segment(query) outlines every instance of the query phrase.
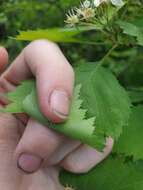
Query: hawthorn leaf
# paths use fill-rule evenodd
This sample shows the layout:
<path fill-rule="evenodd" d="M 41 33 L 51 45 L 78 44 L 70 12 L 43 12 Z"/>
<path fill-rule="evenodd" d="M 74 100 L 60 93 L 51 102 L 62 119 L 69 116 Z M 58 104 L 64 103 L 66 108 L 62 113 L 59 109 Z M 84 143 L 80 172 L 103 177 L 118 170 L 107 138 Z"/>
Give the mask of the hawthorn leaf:
<path fill-rule="evenodd" d="M 16 91 L 8 93 L 8 96 L 9 100 L 13 101 L 13 102 L 3 109 L 0 110 L 0 111 L 12 113 L 26 113 L 40 122 L 55 130 L 72 138 L 79 140 L 84 143 L 103 150 L 104 144 L 101 143 L 102 139 L 96 139 L 94 135 L 95 125 L 94 126 L 95 118 L 95 117 L 84 119 L 85 117 L 86 110 L 80 108 L 82 103 L 82 101 L 79 96 L 80 96 L 80 91 L 81 85 L 77 85 L 75 88 L 72 102 L 71 107 L 70 116 L 66 122 L 61 124 L 55 124 L 50 122 L 40 111 L 37 98 L 36 87 L 35 82 L 34 80 L 30 80 L 28 81 L 24 81 L 21 85 L 17 87 Z"/>
<path fill-rule="evenodd" d="M 123 29 L 123 33 L 127 34 L 128 35 L 136 37 L 137 41 L 139 45 L 143 46 L 143 28 L 139 27 L 136 25 L 128 22 L 122 21 L 121 20 L 117 22 L 121 29 Z"/>
<path fill-rule="evenodd" d="M 60 174 L 60 180 L 63 185 L 67 185 L 71 187 L 76 190 L 142 190 L 143 188 L 143 163 L 142 161 L 134 162 L 136 163 L 129 161 L 130 162 L 126 162 L 121 158 L 114 158 L 110 157 L 98 165 L 86 174 L 78 174 L 80 175 L 70 173 L 66 171 L 61 171 Z"/>
<path fill-rule="evenodd" d="M 118 154 L 123 154 L 126 156 L 132 156 L 134 160 L 143 160 L 143 123 L 143 107 L 142 105 L 138 105 L 140 106 L 134 107 L 132 108 L 132 112 L 130 117 L 129 122 L 127 126 L 123 128 L 123 132 L 119 138 L 117 143 L 115 144 L 113 152 L 117 153 Z"/>
<path fill-rule="evenodd" d="M 7 94 L 7 98 L 11 101 L 11 103 L 7 105 L 4 109 L 0 109 L 1 112 L 12 113 L 20 113 L 24 112 L 23 105 L 23 103 L 22 103 L 25 97 L 31 92 L 31 88 L 33 88 L 35 84 L 36 83 L 32 80 L 27 80 L 29 81 L 25 81 L 21 83 L 22 84 L 18 86 L 15 91 L 10 92 Z"/>
<path fill-rule="evenodd" d="M 34 81 L 29 81 L 22 83 L 22 87 L 18 87 L 16 91 L 11 93 L 10 100 L 13 101 L 12 104 L 8 105 L 3 111 L 10 112 L 25 112 L 42 123 L 68 136 L 81 141 L 82 142 L 100 150 L 103 149 L 106 141 L 106 137 L 110 136 L 115 139 L 119 137 L 122 131 L 122 127 L 127 123 L 130 111 L 130 102 L 128 96 L 126 92 L 121 86 L 111 72 L 104 68 L 93 64 L 84 64 L 75 69 L 76 77 L 76 85 L 69 118 L 65 123 L 59 124 L 54 124 L 49 121 L 41 112 L 38 103 L 36 90 L 36 86 Z M 19 101 L 20 94 L 21 90 L 22 96 Z M 81 90 L 79 90 L 79 85 L 81 86 Z M 16 101 L 16 93 L 18 97 Z"/>
<path fill-rule="evenodd" d="M 130 100 L 126 91 L 125 90 L 119 83 L 115 77 L 109 70 L 104 68 L 100 66 L 98 66 L 98 63 L 95 64 L 92 63 L 88 64 L 84 64 L 80 66 L 75 69 L 76 73 L 76 84 L 81 83 L 82 85 L 81 92 L 81 96 L 83 100 L 83 108 L 87 109 L 87 118 L 90 117 L 96 116 L 96 120 L 95 122 L 96 128 L 95 132 L 96 136 L 104 136 L 108 137 L 111 136 L 114 140 L 118 139 L 118 138 L 122 132 L 122 127 L 126 125 L 128 122 L 129 117 L 130 113 L 130 104 L 131 106 Z"/>
<path fill-rule="evenodd" d="M 94 131 L 96 127 L 97 126 L 94 126 L 95 117 L 84 119 L 85 118 L 85 114 L 87 110 L 83 109 L 80 108 L 82 104 L 82 101 L 79 96 L 80 92 L 81 85 L 77 85 L 75 88 L 72 102 L 71 107 L 70 115 L 68 119 L 65 123 L 59 124 L 54 124 L 48 121 L 48 119 L 39 111 L 39 107 L 37 103 L 37 98 L 36 89 L 33 89 L 31 93 L 31 94 L 28 95 L 23 102 L 23 108 L 25 111 L 27 113 L 37 120 L 45 125 L 49 124 L 47 126 L 63 134 L 75 139 L 80 140 L 80 141 L 93 147 L 104 148 L 102 147 L 104 146 L 101 147 L 101 143 L 97 141 L 95 137 L 94 136 Z"/>
<path fill-rule="evenodd" d="M 74 28 L 55 28 L 31 30 L 25 31 L 20 31 L 20 33 L 16 36 L 16 40 L 33 41 L 33 40 L 42 39 L 47 39 L 54 42 L 75 43 L 93 43 L 94 45 L 94 42 L 90 42 L 89 40 L 83 38 L 79 38 L 79 34 L 92 30 L 93 30 L 97 29 L 93 27 L 78 27 Z"/>

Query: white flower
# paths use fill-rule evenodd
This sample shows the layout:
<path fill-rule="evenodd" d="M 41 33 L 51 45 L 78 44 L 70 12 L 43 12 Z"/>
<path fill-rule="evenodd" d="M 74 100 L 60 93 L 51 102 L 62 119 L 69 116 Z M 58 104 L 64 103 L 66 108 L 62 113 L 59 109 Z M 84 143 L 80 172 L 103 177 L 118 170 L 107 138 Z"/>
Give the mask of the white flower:
<path fill-rule="evenodd" d="M 94 2 L 93 2 L 95 7 L 97 7 L 103 2 L 100 0 L 94 0 Z"/>
<path fill-rule="evenodd" d="M 90 7 L 89 8 L 85 8 L 77 9 L 76 10 L 78 16 L 83 18 L 84 20 L 88 20 L 94 17 L 95 15 L 95 9 Z"/>
<path fill-rule="evenodd" d="M 124 3 L 122 0 L 111 0 L 112 4 L 118 7 L 118 6 L 121 7 L 125 4 Z"/>
<path fill-rule="evenodd" d="M 75 10 L 78 16 L 80 17 L 82 14 L 82 9 L 80 8 L 75 8 Z"/>
<path fill-rule="evenodd" d="M 81 2 L 81 6 L 79 8 L 75 8 L 75 10 L 79 18 L 82 20 L 84 19 L 85 20 L 89 20 L 95 16 L 95 8 L 91 5 L 94 5 L 90 2 L 92 1 L 86 0 L 82 3 Z"/>
<path fill-rule="evenodd" d="M 82 6 L 85 8 L 89 8 L 91 4 L 92 3 L 88 0 L 86 0 L 84 1 Z"/>
<path fill-rule="evenodd" d="M 99 7 L 101 3 L 106 2 L 104 3 L 108 3 L 111 2 L 114 6 L 121 7 L 125 4 L 124 3 L 123 0 L 94 0 L 94 2 L 93 2 L 95 7 Z"/>
<path fill-rule="evenodd" d="M 74 13 L 74 10 L 70 10 L 72 11 L 69 11 L 67 15 L 66 14 L 67 18 L 65 22 L 66 23 L 71 26 L 71 27 L 76 25 L 79 21 L 79 20 L 78 16 Z"/>

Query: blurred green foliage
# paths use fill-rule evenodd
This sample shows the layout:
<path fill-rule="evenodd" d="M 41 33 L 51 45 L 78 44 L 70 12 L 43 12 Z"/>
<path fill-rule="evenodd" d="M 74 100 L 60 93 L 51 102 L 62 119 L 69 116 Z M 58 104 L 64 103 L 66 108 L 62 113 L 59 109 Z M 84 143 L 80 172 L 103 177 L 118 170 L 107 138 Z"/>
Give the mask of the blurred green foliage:
<path fill-rule="evenodd" d="M 11 36 L 15 36 L 20 30 L 24 30 L 41 28 L 43 29 L 51 27 L 57 27 L 65 25 L 64 21 L 68 10 L 73 7 L 79 5 L 80 0 L 0 0 L 0 44 L 5 46 L 8 50 L 10 54 L 10 60 L 12 60 L 21 50 L 27 43 L 14 40 L 9 38 Z M 119 45 L 110 55 L 105 61 L 105 66 L 109 67 L 116 75 L 124 86 L 128 88 L 134 86 L 142 86 L 143 84 L 143 47 L 135 43 L 135 38 L 124 34 L 118 37 L 123 45 Z M 98 42 L 102 42 L 106 44 L 102 45 L 97 45 L 95 46 L 79 44 L 64 44 L 60 45 L 64 53 L 73 65 L 78 62 L 82 62 L 84 60 L 93 61 L 97 61 L 104 57 L 108 51 L 112 46 L 111 40 L 109 39 L 99 32 L 90 32 L 90 36 Z M 119 18 L 127 22 L 131 22 L 143 30 L 143 0 L 138 0 L 134 1 L 132 0 L 128 0 L 128 2 L 123 9 L 119 12 L 117 21 Z M 112 37 L 112 31 L 111 34 Z"/>
<path fill-rule="evenodd" d="M 9 0 L 0 0 L 0 44 L 3 45 L 8 48 L 9 51 L 12 58 L 14 58 L 17 54 L 24 46 L 26 44 L 24 44 L 10 39 L 7 37 L 16 35 L 19 30 L 23 30 L 41 28 L 45 28 L 57 26 L 63 26 L 65 17 L 65 12 L 66 14 L 67 9 L 73 5 L 75 5 L 79 2 L 76 0 L 65 0 L 67 1 L 61 0 Z"/>

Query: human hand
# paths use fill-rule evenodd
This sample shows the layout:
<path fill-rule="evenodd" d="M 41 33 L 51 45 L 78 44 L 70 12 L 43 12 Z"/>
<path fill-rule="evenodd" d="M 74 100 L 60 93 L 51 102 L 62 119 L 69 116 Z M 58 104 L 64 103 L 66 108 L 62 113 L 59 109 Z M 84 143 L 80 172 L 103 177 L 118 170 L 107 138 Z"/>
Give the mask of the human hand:
<path fill-rule="evenodd" d="M 107 145 L 103 153 L 98 152 L 92 148 L 86 145 L 82 145 L 79 141 L 72 140 L 42 125 L 31 118 L 28 118 L 24 116 L 20 116 L 20 120 L 10 116 L 15 120 L 14 131 L 11 131 L 12 138 L 15 142 L 10 156 L 5 156 L 5 160 L 11 160 L 13 156 L 19 168 L 26 173 L 36 173 L 29 176 L 35 176 L 40 172 L 47 171 L 45 176 L 46 177 L 38 177 L 35 183 L 39 179 L 48 179 L 47 172 L 52 174 L 51 169 L 54 170 L 57 176 L 59 172 L 55 169 L 55 165 L 62 167 L 69 171 L 76 173 L 81 173 L 86 172 L 89 170 L 106 157 L 112 149 L 113 141 L 109 138 L 107 141 Z M 54 122 L 63 122 L 68 116 L 70 108 L 70 102 L 72 95 L 74 80 L 74 75 L 72 67 L 70 65 L 59 49 L 54 43 L 43 40 L 39 40 L 33 42 L 25 48 L 11 65 L 2 75 L 0 79 L 0 88 L 1 92 L 7 92 L 12 90 L 22 81 L 34 76 L 36 79 L 40 108 L 44 115 Z M 6 64 L 7 60 L 7 54 L 3 48 L 0 48 L 0 59 L 1 61 L 0 66 Z M 8 142 L 5 151 L 11 147 L 7 135 L 4 135 L 5 143 Z M 8 127 L 3 125 L 3 132 L 6 133 Z M 6 171 L 9 171 L 5 163 Z M 1 98 L 1 102 L 4 102 L 3 98 Z M 4 134 L 0 132 L 0 137 Z M 18 170 L 13 166 L 13 170 Z M 26 179 L 31 179 L 27 175 Z M 2 121 L 4 116 L 1 116 Z M 12 122 L 8 123 L 12 125 Z M 5 118 L 5 123 L 7 123 Z"/>

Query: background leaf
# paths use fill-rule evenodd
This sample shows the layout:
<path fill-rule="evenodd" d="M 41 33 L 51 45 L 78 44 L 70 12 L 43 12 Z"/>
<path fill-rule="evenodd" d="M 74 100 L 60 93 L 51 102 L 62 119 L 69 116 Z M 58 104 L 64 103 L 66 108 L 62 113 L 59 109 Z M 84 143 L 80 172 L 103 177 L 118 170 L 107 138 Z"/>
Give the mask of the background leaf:
<path fill-rule="evenodd" d="M 130 117 L 129 124 L 125 127 L 123 128 L 123 132 L 118 140 L 118 141 L 115 145 L 113 152 L 120 154 L 124 154 L 126 156 L 132 156 L 134 160 L 143 160 L 143 123 L 143 107 L 142 105 L 138 105 L 140 106 L 134 107 L 132 108 L 132 112 Z"/>
<path fill-rule="evenodd" d="M 127 34 L 128 35 L 136 37 L 139 45 L 143 46 L 143 27 L 140 27 L 134 24 L 127 22 L 123 21 L 119 21 L 117 22 L 121 29 L 123 29 L 123 33 Z"/>
<path fill-rule="evenodd" d="M 67 184 L 72 187 L 76 190 L 88 190 L 86 189 L 93 190 L 142 190 L 143 188 L 143 179 L 142 175 L 143 171 L 143 162 L 138 162 L 134 163 L 129 161 L 125 163 L 121 158 L 115 158 L 109 157 L 108 159 L 101 163 L 89 172 L 86 174 L 82 174 L 78 175 L 69 173 L 70 172 L 62 171 L 60 174 L 60 178 L 63 185 Z"/>

